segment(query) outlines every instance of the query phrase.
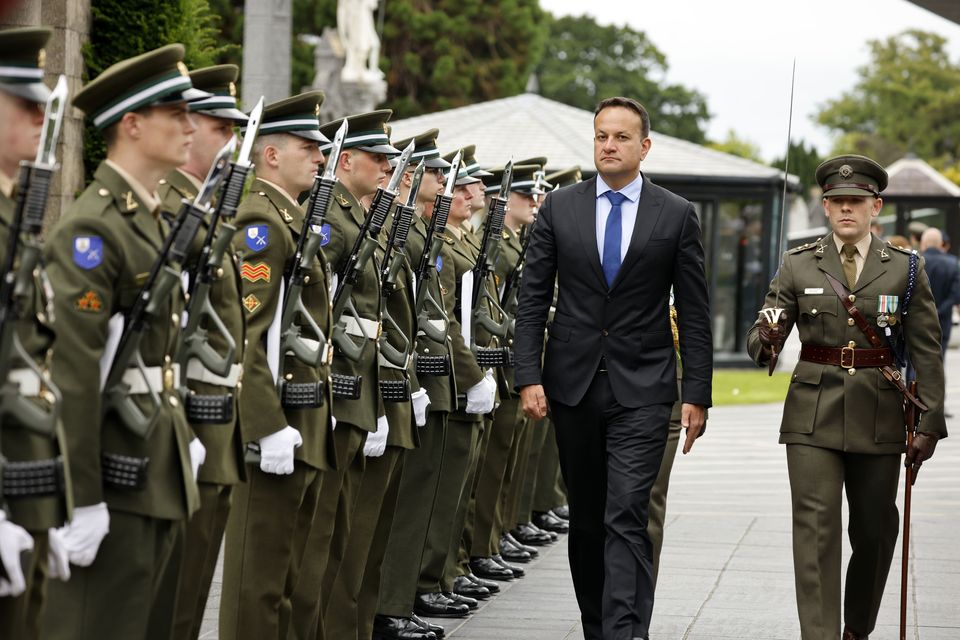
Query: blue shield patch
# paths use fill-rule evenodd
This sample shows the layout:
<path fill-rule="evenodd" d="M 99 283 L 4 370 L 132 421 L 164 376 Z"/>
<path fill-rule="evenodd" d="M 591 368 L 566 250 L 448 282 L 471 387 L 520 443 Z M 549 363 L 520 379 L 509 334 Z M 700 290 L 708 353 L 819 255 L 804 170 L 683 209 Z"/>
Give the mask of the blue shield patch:
<path fill-rule="evenodd" d="M 321 240 L 320 246 L 323 247 L 328 245 L 331 239 L 331 231 L 329 222 L 322 225 L 320 230 Z"/>
<path fill-rule="evenodd" d="M 245 239 L 246 245 L 251 251 L 258 252 L 268 247 L 269 242 L 268 233 L 268 225 L 251 225 L 246 228 Z"/>
<path fill-rule="evenodd" d="M 103 257 L 103 242 L 101 237 L 97 236 L 75 236 L 73 240 L 73 259 L 76 265 L 87 270 L 92 269 L 101 264 Z"/>
<path fill-rule="evenodd" d="M 443 261 L 442 256 L 438 256 L 437 258 L 436 267 L 439 273 L 442 269 L 443 265 Z"/>

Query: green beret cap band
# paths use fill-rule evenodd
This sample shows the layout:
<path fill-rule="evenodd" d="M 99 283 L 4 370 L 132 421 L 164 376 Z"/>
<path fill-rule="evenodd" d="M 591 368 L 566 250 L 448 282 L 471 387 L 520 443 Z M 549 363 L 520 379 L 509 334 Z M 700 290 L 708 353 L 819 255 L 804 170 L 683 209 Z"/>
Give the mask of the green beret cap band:
<path fill-rule="evenodd" d="M 121 118 L 125 113 L 139 109 L 173 93 L 191 89 L 192 85 L 190 77 L 176 71 L 153 79 L 148 83 L 125 95 L 118 100 L 110 103 L 103 109 L 93 114 L 92 120 L 95 127 L 102 129 L 112 124 Z"/>

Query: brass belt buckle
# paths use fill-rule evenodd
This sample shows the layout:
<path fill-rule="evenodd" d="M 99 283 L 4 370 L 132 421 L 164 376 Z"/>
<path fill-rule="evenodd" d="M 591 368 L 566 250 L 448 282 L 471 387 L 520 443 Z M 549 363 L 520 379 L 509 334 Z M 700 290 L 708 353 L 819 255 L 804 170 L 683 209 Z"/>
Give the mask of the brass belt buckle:
<path fill-rule="evenodd" d="M 840 367 L 849 369 L 854 367 L 855 357 L 855 344 L 851 341 L 848 346 L 841 349 L 840 360 Z M 849 363 L 847 363 L 845 358 L 849 357 Z"/>

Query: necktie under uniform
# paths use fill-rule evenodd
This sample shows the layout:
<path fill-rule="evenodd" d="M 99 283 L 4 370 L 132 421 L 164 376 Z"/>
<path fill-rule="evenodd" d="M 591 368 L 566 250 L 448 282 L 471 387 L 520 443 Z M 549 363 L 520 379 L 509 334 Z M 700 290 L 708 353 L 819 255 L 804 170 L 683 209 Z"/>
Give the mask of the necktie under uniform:
<path fill-rule="evenodd" d="M 855 245 L 845 244 L 842 248 L 843 259 L 842 264 L 848 287 L 852 291 L 856 285 L 857 277 L 857 267 L 855 257 L 857 254 L 857 248 Z"/>
<path fill-rule="evenodd" d="M 614 191 L 608 191 L 603 194 L 611 204 L 611 209 L 606 220 L 602 261 L 602 267 L 608 287 L 612 285 L 621 265 L 622 217 L 621 204 L 627 199 L 625 195 Z"/>

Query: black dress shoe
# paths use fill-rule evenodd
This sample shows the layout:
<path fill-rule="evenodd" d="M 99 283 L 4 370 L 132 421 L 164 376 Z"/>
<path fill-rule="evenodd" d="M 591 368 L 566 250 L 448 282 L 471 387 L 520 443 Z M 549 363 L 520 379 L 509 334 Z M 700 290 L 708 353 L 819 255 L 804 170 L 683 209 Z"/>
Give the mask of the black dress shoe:
<path fill-rule="evenodd" d="M 540 546 L 545 546 L 551 542 L 550 536 L 545 533 L 539 533 L 538 530 L 533 529 L 531 523 L 521 525 L 510 532 L 518 541 L 525 545 Z"/>
<path fill-rule="evenodd" d="M 506 544 L 501 544 L 500 551 L 500 555 L 506 560 L 513 562 L 526 563 L 530 562 L 532 556 L 527 552 L 520 548 L 511 544 L 507 540 Z"/>
<path fill-rule="evenodd" d="M 470 567 L 473 573 L 482 578 L 490 580 L 508 581 L 514 578 L 514 573 L 509 569 L 502 566 L 491 558 L 472 558 L 470 561 Z"/>
<path fill-rule="evenodd" d="M 521 578 L 526 574 L 522 568 L 509 564 L 499 555 L 494 555 L 491 559 L 502 567 L 510 571 L 514 578 Z"/>
<path fill-rule="evenodd" d="M 468 605 L 456 603 L 440 593 L 417 594 L 414 604 L 414 611 L 417 615 L 429 617 L 454 618 L 465 617 L 469 615 L 469 609 Z"/>
<path fill-rule="evenodd" d="M 465 577 L 477 585 L 485 587 L 491 594 L 495 594 L 499 593 L 500 589 L 499 585 L 494 581 L 482 579 L 472 573 L 465 576 Z"/>
<path fill-rule="evenodd" d="M 443 592 L 444 596 L 456 603 L 466 605 L 470 610 L 474 610 L 478 608 L 479 604 L 478 600 L 470 597 L 465 596 L 452 592 Z"/>
<path fill-rule="evenodd" d="M 454 585 L 453 589 L 454 593 L 471 598 L 482 600 L 488 599 L 491 595 L 491 591 L 487 588 L 470 580 L 467 576 L 458 576 L 454 581 Z"/>
<path fill-rule="evenodd" d="M 539 556 L 539 551 L 535 547 L 522 544 L 508 532 L 504 534 L 501 540 L 502 545 L 504 540 L 508 541 L 513 546 L 530 554 L 531 558 L 535 558 Z"/>
<path fill-rule="evenodd" d="M 377 614 L 374 621 L 373 634 L 373 640 L 437 640 L 438 636 L 431 631 L 422 627 L 409 618 L 396 618 Z"/>
<path fill-rule="evenodd" d="M 432 624 L 422 619 L 414 613 L 411 618 L 411 620 L 420 627 L 435 634 L 436 638 L 439 640 L 445 637 L 445 629 L 441 626 Z"/>
<path fill-rule="evenodd" d="M 540 528 L 549 532 L 554 532 L 560 534 L 566 534 L 569 530 L 569 523 L 555 516 L 550 511 L 543 513 L 533 513 L 533 524 Z"/>
<path fill-rule="evenodd" d="M 553 514 L 562 519 L 570 521 L 570 515 L 569 506 L 563 505 L 564 506 L 556 507 L 551 510 Z"/>
<path fill-rule="evenodd" d="M 559 539 L 559 535 L 555 532 L 542 529 L 532 522 L 526 524 L 526 526 L 534 531 L 547 536 L 551 543 L 556 541 Z"/>

